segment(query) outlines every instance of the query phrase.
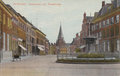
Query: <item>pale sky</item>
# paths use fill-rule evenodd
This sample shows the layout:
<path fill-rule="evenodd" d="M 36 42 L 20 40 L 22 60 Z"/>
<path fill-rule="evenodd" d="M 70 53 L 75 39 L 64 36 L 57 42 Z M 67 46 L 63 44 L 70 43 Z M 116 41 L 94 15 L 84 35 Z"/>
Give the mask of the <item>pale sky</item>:
<path fill-rule="evenodd" d="M 49 41 L 52 42 L 56 42 L 59 30 L 60 24 L 61 21 L 62 27 L 64 38 L 67 43 L 71 43 L 77 32 L 78 34 L 81 30 L 82 21 L 84 12 L 86 12 L 88 16 L 93 15 L 94 15 L 94 12 L 98 12 L 100 9 L 102 5 L 102 2 L 103 0 L 3 0 L 6 4 L 10 4 L 14 9 L 22 15 L 24 16 L 37 27 L 44 33 L 46 34 Z M 106 3 L 110 3 L 111 1 L 112 0 L 104 0 Z M 55 4 L 56 5 L 51 5 L 51 4 Z"/>

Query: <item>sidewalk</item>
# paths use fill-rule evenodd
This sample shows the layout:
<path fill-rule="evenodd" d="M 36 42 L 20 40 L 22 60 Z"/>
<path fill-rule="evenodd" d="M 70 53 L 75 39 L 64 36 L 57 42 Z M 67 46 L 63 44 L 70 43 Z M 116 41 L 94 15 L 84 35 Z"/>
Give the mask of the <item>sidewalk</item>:
<path fill-rule="evenodd" d="M 0 64 L 13 62 L 13 58 L 11 57 L 8 58 L 3 60 L 2 59 Z M 32 57 L 32 55 L 29 55 L 25 56 L 21 56 L 21 60 L 22 60 Z"/>

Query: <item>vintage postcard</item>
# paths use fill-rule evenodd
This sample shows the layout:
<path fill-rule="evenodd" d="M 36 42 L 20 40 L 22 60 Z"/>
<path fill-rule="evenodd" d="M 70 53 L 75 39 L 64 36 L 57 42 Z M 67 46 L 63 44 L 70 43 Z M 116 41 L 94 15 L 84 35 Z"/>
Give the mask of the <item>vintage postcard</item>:
<path fill-rule="evenodd" d="M 0 0 L 0 76 L 120 76 L 120 0 Z"/>

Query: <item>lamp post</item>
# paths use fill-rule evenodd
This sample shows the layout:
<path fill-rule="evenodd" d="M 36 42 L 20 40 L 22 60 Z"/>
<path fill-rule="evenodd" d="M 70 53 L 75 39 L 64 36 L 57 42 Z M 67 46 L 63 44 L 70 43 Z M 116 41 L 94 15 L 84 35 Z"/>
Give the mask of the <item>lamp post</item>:
<path fill-rule="evenodd" d="M 0 28 L 0 63 L 2 59 L 2 46 L 3 48 L 2 44 L 2 40 L 3 42 L 2 38 L 3 40 L 2 35 L 3 32 L 2 27 L 2 20 L 0 23 L 1 28 L 0 26 L 1 30 Z"/>
<path fill-rule="evenodd" d="M 59 58 L 59 51 L 60 51 L 59 47 L 57 47 L 57 61 Z"/>
<path fill-rule="evenodd" d="M 0 34 L 0 61 L 1 63 L 2 55 L 2 29 L 1 27 Z"/>

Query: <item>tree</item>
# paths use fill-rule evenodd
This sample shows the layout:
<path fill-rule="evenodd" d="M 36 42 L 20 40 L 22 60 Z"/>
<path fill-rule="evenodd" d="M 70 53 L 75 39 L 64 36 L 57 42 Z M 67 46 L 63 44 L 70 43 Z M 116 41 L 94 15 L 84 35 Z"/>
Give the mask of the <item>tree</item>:
<path fill-rule="evenodd" d="M 75 51 L 77 53 L 81 52 L 80 48 L 76 48 Z"/>

